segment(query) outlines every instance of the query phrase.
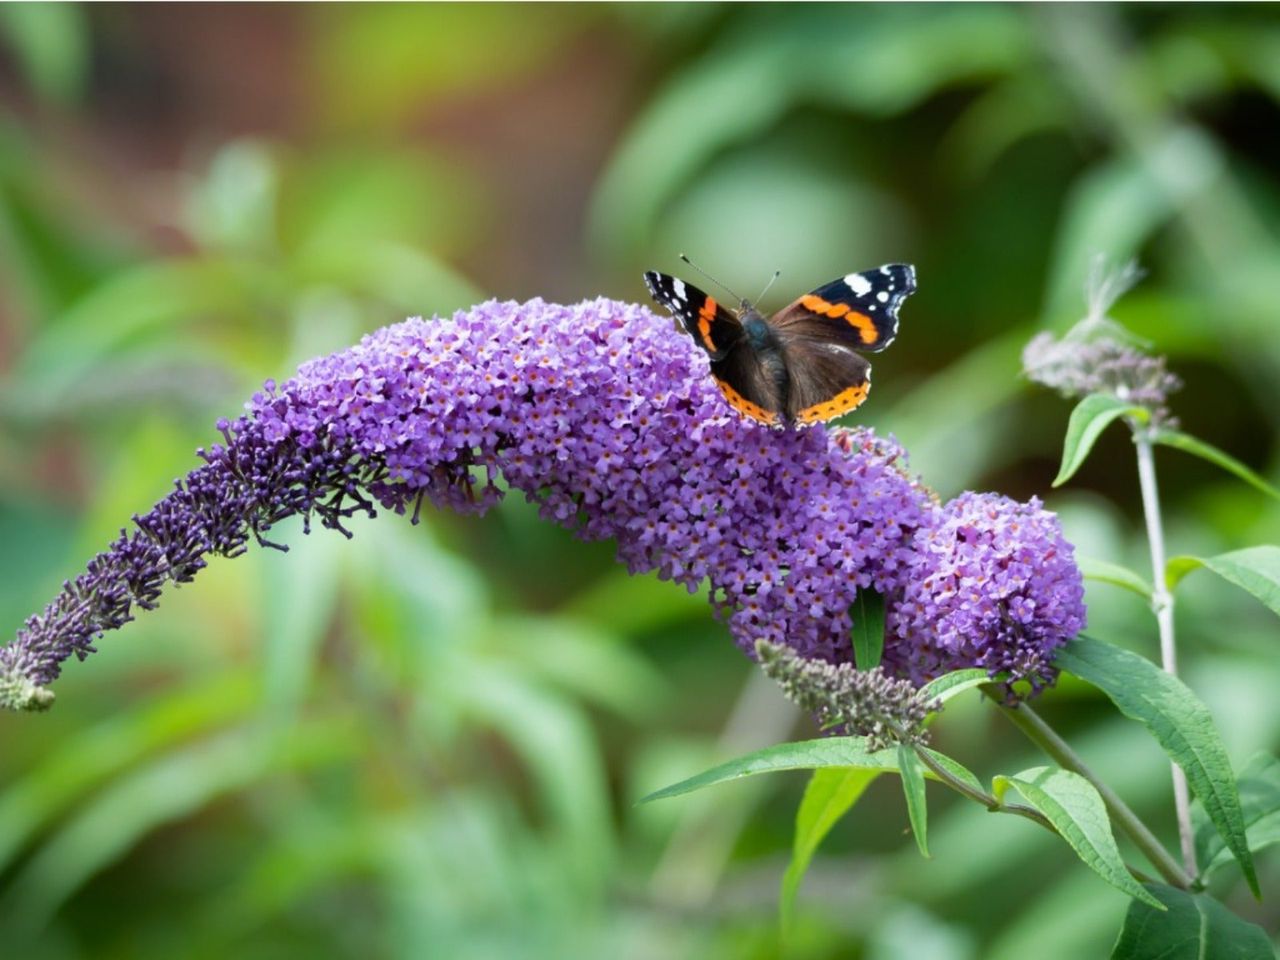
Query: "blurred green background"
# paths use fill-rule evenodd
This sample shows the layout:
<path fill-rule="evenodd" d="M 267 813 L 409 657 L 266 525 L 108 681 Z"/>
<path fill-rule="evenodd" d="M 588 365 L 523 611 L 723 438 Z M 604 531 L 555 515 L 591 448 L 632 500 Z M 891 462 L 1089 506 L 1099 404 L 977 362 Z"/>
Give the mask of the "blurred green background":
<path fill-rule="evenodd" d="M 774 304 L 840 274 L 898 258 L 916 263 L 921 282 L 893 349 L 876 359 L 876 392 L 853 419 L 899 435 L 925 479 L 946 497 L 969 487 L 1047 498 L 1082 553 L 1146 567 L 1132 456 L 1121 430 L 1110 433 L 1068 490 L 1049 492 L 1069 407 L 1019 377 L 1018 352 L 1037 328 L 1064 329 L 1083 312 L 1081 288 L 1092 255 L 1140 256 L 1151 275 L 1114 313 L 1169 357 L 1188 385 L 1174 402 L 1184 426 L 1276 479 L 1280 370 L 1280 27 L 1275 6 L 669 6 L 0 5 L 0 636 L 7 637 L 132 516 L 161 496 L 260 382 L 406 315 L 447 313 L 483 298 L 643 299 L 642 269 L 674 269 L 683 250 L 730 285 L 751 292 L 781 267 Z M 63 676 L 50 715 L 0 715 L 0 955 L 29 957 L 760 958 L 777 955 L 774 907 L 803 776 L 751 781 L 639 809 L 635 798 L 718 759 L 813 730 L 738 653 L 701 598 L 614 566 L 610 544 L 581 545 L 513 500 L 482 521 L 434 515 L 418 528 L 392 516 L 357 524 L 357 538 L 279 532 L 296 549 L 220 561 Z M 1105 956 L 1127 903 L 1041 830 L 933 795 L 932 863 L 916 854 L 896 785 L 885 778 L 832 835 L 807 878 L 796 957 L 955 960 Z M 1213 708 L 1237 763 L 1280 742 L 1277 630 L 1262 605 L 1201 573 L 1184 583 L 1178 611 L 1185 677 Z M 1159 454 L 1172 553 L 1206 553 L 1280 539 L 1277 507 L 1202 462 Z M 1084 689 L 1063 684 L 1042 707 L 1092 764 L 1172 841 L 1169 772 L 1156 745 Z M 936 731 L 941 746 L 986 776 L 1037 762 L 1015 733 L 978 702 L 958 701 Z M 1091 583 L 1088 596 L 1093 632 L 1153 655 L 1155 630 L 1140 598 Z M 1262 907 L 1221 877 L 1216 886 L 1240 913 L 1279 931 L 1280 862 L 1264 856 Z"/>

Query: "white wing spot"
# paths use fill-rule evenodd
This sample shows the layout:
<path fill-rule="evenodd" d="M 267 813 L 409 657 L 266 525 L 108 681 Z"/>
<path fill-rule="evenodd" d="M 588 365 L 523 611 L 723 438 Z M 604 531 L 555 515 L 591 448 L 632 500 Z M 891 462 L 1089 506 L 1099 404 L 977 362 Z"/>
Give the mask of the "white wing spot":
<path fill-rule="evenodd" d="M 677 278 L 672 278 L 672 285 L 673 291 L 678 299 L 683 302 L 687 300 L 687 294 L 686 287 L 683 281 Z"/>
<path fill-rule="evenodd" d="M 889 295 L 887 292 L 882 290 L 877 295 L 877 299 L 880 303 L 884 303 L 888 301 Z"/>
<path fill-rule="evenodd" d="M 845 282 L 856 296 L 864 296 L 871 291 L 871 285 L 869 281 L 859 273 L 851 273 L 843 278 Z"/>
<path fill-rule="evenodd" d="M 891 271 L 888 265 L 880 267 L 880 273 L 881 273 L 887 276 L 891 274 Z"/>

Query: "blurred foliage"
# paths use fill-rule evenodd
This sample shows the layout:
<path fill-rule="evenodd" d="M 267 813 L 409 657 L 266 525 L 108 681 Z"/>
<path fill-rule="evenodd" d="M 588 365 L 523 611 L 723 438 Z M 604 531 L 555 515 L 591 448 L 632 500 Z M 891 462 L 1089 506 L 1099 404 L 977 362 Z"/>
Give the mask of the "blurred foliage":
<path fill-rule="evenodd" d="M 509 6 L 3 6 L 0 18 L 0 609 L 12 630 L 136 512 L 151 504 L 260 381 L 406 314 L 445 314 L 485 296 L 641 297 L 644 267 L 674 268 L 680 250 L 749 293 L 780 266 L 779 296 L 894 258 L 916 262 L 921 282 L 894 349 L 876 359 L 876 393 L 856 418 L 900 435 L 925 478 L 947 497 L 969 486 L 1043 496 L 1056 468 L 1068 406 L 1020 379 L 1017 353 L 1035 329 L 1074 321 L 1090 257 L 1139 255 L 1152 274 L 1116 311 L 1187 379 L 1174 407 L 1188 428 L 1276 480 L 1280 294 L 1280 23 L 1268 7 L 759 5 L 536 8 Z M 801 722 L 733 648 L 700 599 L 614 567 L 609 545 L 583 546 L 513 501 L 482 521 L 432 515 L 418 528 L 391 517 L 358 525 L 355 540 L 282 532 L 295 549 L 218 563 L 60 680 L 58 708 L 47 716 L 0 716 L 0 935 L 5 955 L 39 958 L 188 956 L 767 957 L 777 954 L 774 911 L 803 777 L 748 784 L 638 809 L 633 799 L 717 760 L 784 738 Z M 1041 830 L 934 798 L 928 864 L 915 851 L 897 792 L 880 784 L 824 845 L 800 895 L 796 956 L 945 959 L 1102 956 L 1119 926 L 1126 901 L 1074 866 Z M 1280 743 L 1279 664 L 1269 612 L 1206 576 L 1179 592 L 1184 675 L 1212 708 L 1237 762 Z M 1205 555 L 1280 538 L 1280 510 L 1207 465 L 1166 450 L 1159 461 L 1172 552 Z M 1043 707 L 1091 764 L 1172 840 L 1168 771 L 1158 749 L 1079 684 L 1062 683 Z M 1131 452 L 1115 430 L 1066 490 L 1048 498 L 1083 554 L 1146 566 Z M 942 745 L 985 777 L 1038 762 L 987 710 L 958 700 L 937 731 Z M 1155 629 L 1138 596 L 1091 584 L 1091 630 L 1151 655 Z M 1275 913 L 1235 893 L 1230 905 L 1276 934 Z M 1260 859 L 1264 893 L 1280 889 L 1275 852 Z"/>

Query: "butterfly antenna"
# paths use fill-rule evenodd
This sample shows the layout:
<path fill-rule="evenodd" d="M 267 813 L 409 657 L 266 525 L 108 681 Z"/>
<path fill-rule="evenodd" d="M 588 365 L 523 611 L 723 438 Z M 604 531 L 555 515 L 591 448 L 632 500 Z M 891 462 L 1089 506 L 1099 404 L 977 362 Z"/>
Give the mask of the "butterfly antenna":
<path fill-rule="evenodd" d="M 742 301 L 743 299 L 720 281 L 713 277 L 700 267 L 689 259 L 684 253 L 679 253 L 679 258 L 694 269 L 704 277 L 710 281 L 723 289 L 732 296 L 735 300 Z"/>
<path fill-rule="evenodd" d="M 756 299 L 756 303 L 760 303 L 769 290 L 780 275 L 781 270 L 776 270 L 774 274 L 761 293 Z"/>

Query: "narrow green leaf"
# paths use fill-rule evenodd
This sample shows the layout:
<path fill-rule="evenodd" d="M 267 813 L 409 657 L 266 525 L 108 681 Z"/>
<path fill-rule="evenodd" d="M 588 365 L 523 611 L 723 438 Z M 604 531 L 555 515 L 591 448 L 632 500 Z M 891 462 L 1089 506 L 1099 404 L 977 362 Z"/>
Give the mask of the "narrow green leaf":
<path fill-rule="evenodd" d="M 1254 853 L 1280 842 L 1280 760 L 1268 753 L 1261 752 L 1250 759 L 1241 770 L 1237 783 L 1246 830 L 1249 849 Z M 1232 857 L 1205 814 L 1201 805 L 1196 804 L 1192 809 L 1196 830 L 1197 859 L 1203 876 L 1231 861 Z"/>
<path fill-rule="evenodd" d="M 1093 785 L 1077 774 L 1060 768 L 1036 767 L 1011 776 L 997 776 L 993 782 L 994 793 L 1002 799 L 1010 785 L 1048 819 L 1082 860 L 1102 878 L 1125 894 L 1160 908 L 1160 903 L 1129 874 L 1114 839 L 1103 800 Z"/>
<path fill-rule="evenodd" d="M 934 679 L 921 688 L 920 697 L 927 702 L 935 700 L 946 702 L 959 694 L 989 681 L 991 676 L 987 671 L 979 668 L 968 668 L 954 671 Z"/>
<path fill-rule="evenodd" d="M 1131 591 L 1149 601 L 1153 592 L 1151 586 L 1143 577 L 1123 566 L 1106 561 L 1084 556 L 1077 556 L 1077 564 L 1085 579 L 1108 583 Z"/>
<path fill-rule="evenodd" d="M 1177 430 L 1162 428 L 1155 433 L 1154 438 L 1155 442 L 1187 452 L 1213 463 L 1236 476 L 1256 489 L 1280 501 L 1280 490 L 1240 461 L 1215 447 L 1190 435 Z"/>
<path fill-rule="evenodd" d="M 829 767 L 815 770 L 797 812 L 792 856 L 782 880 L 780 900 L 780 915 L 784 931 L 789 929 L 794 918 L 795 901 L 805 874 L 814 854 L 825 837 L 834 826 L 855 804 L 869 785 L 880 775 L 881 771 L 872 769 Z"/>
<path fill-rule="evenodd" d="M 1143 723 L 1173 761 L 1185 771 L 1190 786 L 1203 805 L 1208 816 L 1240 863 L 1251 889 L 1258 895 L 1258 883 L 1247 844 L 1240 802 L 1227 753 L 1207 708 L 1186 685 L 1145 658 L 1116 646 L 1081 635 L 1059 650 L 1056 661 L 1060 668 L 1101 689 L 1125 716 Z"/>
<path fill-rule="evenodd" d="M 1117 942 L 1111 955 L 1111 960 L 1275 960 L 1275 951 L 1263 929 L 1241 919 L 1207 894 L 1193 894 L 1154 882 L 1145 886 L 1166 909 L 1161 911 L 1135 899 L 1130 906 Z"/>
<path fill-rule="evenodd" d="M 1224 579 L 1250 593 L 1269 607 L 1275 614 L 1280 615 L 1280 547 L 1269 545 L 1261 545 L 1201 559 L 1201 564 Z"/>
<path fill-rule="evenodd" d="M 867 752 L 865 739 L 861 737 L 830 737 L 774 745 L 729 761 L 643 797 L 638 804 L 685 794 L 710 786 L 759 774 L 806 769 L 849 768 L 886 773 L 900 772 L 893 747 L 874 752 Z M 924 748 L 931 758 L 956 778 L 981 791 L 983 787 L 975 775 L 956 760 L 928 748 Z M 925 768 L 922 775 L 928 779 L 939 779 L 932 771 Z"/>
<path fill-rule="evenodd" d="M 921 762 L 909 745 L 899 744 L 897 750 L 898 762 L 911 828 L 921 855 L 930 858 L 927 845 L 927 814 L 925 786 Z"/>
<path fill-rule="evenodd" d="M 851 608 L 852 624 L 852 643 L 857 669 L 870 670 L 879 665 L 883 653 L 885 625 L 885 606 L 883 596 L 871 588 L 858 590 Z"/>
<path fill-rule="evenodd" d="M 985 792 L 985 788 L 976 776 L 962 764 L 950 757 L 924 746 L 923 751 L 936 763 L 943 768 L 952 776 L 962 781 L 975 790 L 981 792 Z M 930 779 L 938 779 L 934 773 L 925 767 L 924 776 Z"/>
<path fill-rule="evenodd" d="M 841 767 L 888 772 L 897 772 L 897 763 L 892 748 L 871 753 L 866 750 L 865 739 L 858 737 L 830 737 L 774 745 L 726 762 L 697 775 L 654 792 L 641 799 L 640 804 L 681 795 L 713 785 L 759 774 L 802 769 L 818 769 L 828 767 Z"/>
<path fill-rule="evenodd" d="M 1204 563 L 1202 559 L 1194 556 L 1186 555 L 1171 557 L 1165 564 L 1165 578 L 1167 586 L 1170 591 L 1174 590 L 1181 581 L 1189 574 L 1203 567 Z"/>
<path fill-rule="evenodd" d="M 1091 394 L 1083 399 L 1074 409 L 1070 417 L 1064 443 L 1062 462 L 1059 473 L 1052 483 L 1054 487 L 1062 485 L 1079 469 L 1099 436 L 1110 423 L 1122 416 L 1131 416 L 1144 422 L 1148 419 L 1148 411 L 1109 394 Z"/>

